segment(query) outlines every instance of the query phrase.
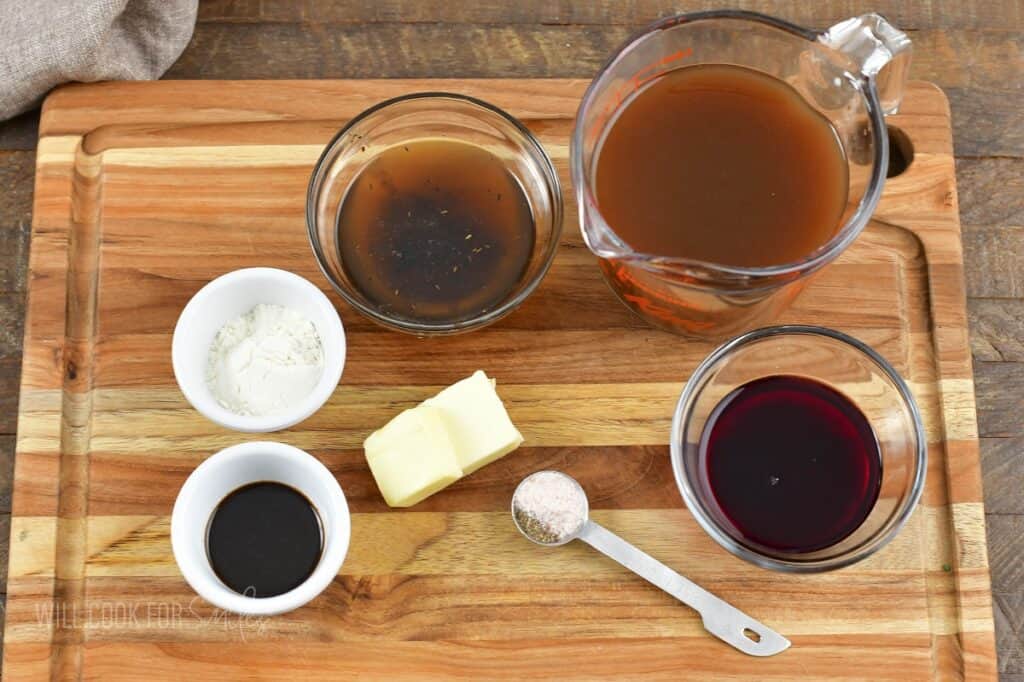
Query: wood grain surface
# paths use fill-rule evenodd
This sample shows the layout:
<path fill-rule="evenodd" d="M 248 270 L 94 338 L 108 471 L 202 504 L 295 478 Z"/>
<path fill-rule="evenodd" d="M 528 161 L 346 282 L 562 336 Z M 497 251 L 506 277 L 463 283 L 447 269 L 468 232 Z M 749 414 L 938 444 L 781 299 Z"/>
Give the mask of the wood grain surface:
<path fill-rule="evenodd" d="M 935 81 L 951 100 L 975 372 L 987 517 L 1001 680 L 1024 682 L 1024 583 L 1019 562 L 1024 553 L 1024 467 L 1020 454 L 1024 441 L 1024 423 L 1019 420 L 1024 379 L 1018 368 L 1024 323 L 1019 272 L 1024 250 L 1021 178 L 1024 174 L 1024 53 L 1019 45 L 1024 26 L 1024 9 L 1017 0 L 912 0 L 827 0 L 811 3 L 782 0 L 747 0 L 731 4 L 770 13 L 812 27 L 823 27 L 860 12 L 879 11 L 913 34 L 916 44 L 912 76 Z M 638 0 L 631 2 L 536 0 L 517 2 L 315 0 L 202 0 L 195 38 L 170 74 L 170 78 L 349 77 L 362 74 L 375 77 L 464 75 L 590 78 L 605 56 L 576 49 L 582 40 L 611 43 L 629 29 L 671 12 L 715 8 L 709 0 Z M 0 329 L 0 480 L 0 491 L 9 491 L 18 378 L 21 364 L 21 333 L 38 111 L 0 125 L 0 281 Z M 0 577 L 6 570 L 4 543 L 0 539 Z M 468 34 L 478 41 L 469 47 L 455 39 Z M 7 507 L 0 505 L 0 526 L 6 526 Z M 403 42 L 387 41 L 404 26 Z M 367 30 L 338 31 L 353 24 Z M 536 42 L 539 32 L 547 36 L 547 43 Z M 512 56 L 491 60 L 491 54 Z"/>
<path fill-rule="evenodd" d="M 678 499 L 666 453 L 670 416 L 682 383 L 712 346 L 649 329 L 616 303 L 578 233 L 575 202 L 567 192 L 564 238 L 549 276 L 519 311 L 484 331 L 447 339 L 420 340 L 380 329 L 337 302 L 348 331 L 349 359 L 343 381 L 325 408 L 303 424 L 274 436 L 316 454 L 339 477 L 354 515 L 350 556 L 330 589 L 307 607 L 277 619 L 237 619 L 198 600 L 180 576 L 170 551 L 168 518 L 177 490 L 195 465 L 224 445 L 251 438 L 218 428 L 190 409 L 176 387 L 169 362 L 170 332 L 183 305 L 209 278 L 238 267 L 266 265 L 288 268 L 327 288 L 309 252 L 303 220 L 306 182 L 322 146 L 341 123 L 377 100 L 430 87 L 474 94 L 509 110 L 530 125 L 551 156 L 566 188 L 568 137 L 584 80 L 200 82 L 69 86 L 50 97 L 41 116 L 13 509 L 4 656 L 5 679 L 122 679 L 249 675 L 270 680 L 300 670 L 313 680 L 352 675 L 398 679 L 509 677 L 700 679 L 823 677 L 862 680 L 867 657 L 883 679 L 994 678 L 996 662 L 949 111 L 943 93 L 927 83 L 913 83 L 894 125 L 905 131 L 915 147 L 913 164 L 889 182 L 875 219 L 854 246 L 813 284 L 784 319 L 835 326 L 872 344 L 906 377 L 921 407 L 931 453 L 924 498 L 904 531 L 884 551 L 855 567 L 822 576 L 785 576 L 755 568 L 725 553 L 702 532 Z M 407 512 L 383 506 L 360 452 L 361 439 L 395 413 L 482 366 L 493 376 L 528 446 Z M 518 537 L 506 513 L 512 488 L 527 473 L 546 466 L 570 471 L 590 493 L 594 517 L 669 564 L 792 638 L 793 649 L 769 661 L 745 657 L 706 636 L 696 615 L 580 545 L 546 552 Z"/>

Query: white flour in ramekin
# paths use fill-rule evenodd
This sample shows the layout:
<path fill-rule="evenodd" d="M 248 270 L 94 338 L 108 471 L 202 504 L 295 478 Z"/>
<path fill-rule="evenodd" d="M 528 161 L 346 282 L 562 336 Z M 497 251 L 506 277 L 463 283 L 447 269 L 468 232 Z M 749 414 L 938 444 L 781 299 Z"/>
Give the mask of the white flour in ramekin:
<path fill-rule="evenodd" d="M 320 338 L 313 323 L 299 312 L 280 305 L 258 304 L 247 313 L 228 322 L 218 332 L 210 348 L 207 372 L 207 385 L 220 405 L 239 415 L 265 416 L 280 413 L 307 397 L 317 385 L 323 371 L 323 350 Z"/>

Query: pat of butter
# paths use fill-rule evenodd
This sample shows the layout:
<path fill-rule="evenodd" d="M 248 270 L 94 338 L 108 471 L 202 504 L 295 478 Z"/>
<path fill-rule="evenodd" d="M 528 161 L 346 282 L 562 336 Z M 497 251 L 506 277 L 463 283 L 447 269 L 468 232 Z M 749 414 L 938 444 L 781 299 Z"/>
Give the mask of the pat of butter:
<path fill-rule="evenodd" d="M 495 389 L 495 383 L 480 370 L 471 376 L 445 389 L 416 407 L 401 413 L 380 429 L 369 436 L 364 443 L 365 454 L 372 473 L 388 505 L 394 507 L 412 506 L 464 476 L 512 451 L 523 442 L 523 437 L 512 423 Z"/>
<path fill-rule="evenodd" d="M 444 390 L 424 403 L 440 410 L 447 426 L 459 465 L 465 476 L 518 448 L 524 438 L 512 423 L 502 402 L 495 390 L 495 382 L 487 377 L 483 371 L 478 371 Z"/>
<path fill-rule="evenodd" d="M 382 428 L 369 436 L 364 443 L 365 456 L 379 488 L 388 505 L 392 507 L 406 507 L 414 505 L 460 478 L 463 474 L 456 458 L 455 451 L 440 410 L 424 404 L 398 415 Z"/>

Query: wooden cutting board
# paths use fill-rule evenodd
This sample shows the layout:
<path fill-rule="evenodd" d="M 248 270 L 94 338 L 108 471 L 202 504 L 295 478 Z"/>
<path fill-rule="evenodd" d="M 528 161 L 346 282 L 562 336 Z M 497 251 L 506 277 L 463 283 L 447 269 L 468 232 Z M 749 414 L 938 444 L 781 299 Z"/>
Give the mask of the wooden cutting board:
<path fill-rule="evenodd" d="M 807 289 L 783 321 L 830 325 L 872 344 L 905 376 L 919 401 L 929 439 L 930 463 L 923 502 L 899 537 L 876 556 L 852 568 L 818 576 L 779 576 L 727 555 L 700 530 L 681 502 L 670 470 L 667 441 L 673 405 L 691 370 L 713 347 L 650 329 L 617 303 L 581 241 L 567 170 L 568 136 L 584 82 L 563 80 L 369 81 L 175 82 L 68 86 L 47 99 L 40 129 L 3 665 L 6 679 L 196 679 L 209 676 L 307 680 L 484 678 L 627 679 L 991 679 L 996 665 L 949 109 L 941 91 L 926 83 L 911 84 L 902 112 L 890 121 L 908 135 L 916 153 L 907 171 L 889 181 L 875 220 L 852 248 Z M 193 411 L 176 388 L 170 364 L 171 331 L 182 306 L 207 280 L 235 268 L 262 265 L 289 268 L 327 289 L 307 246 L 304 213 L 306 182 L 323 145 L 346 119 L 385 97 L 426 89 L 463 92 L 491 101 L 527 121 L 552 156 L 564 182 L 567 205 L 563 244 L 548 277 L 521 309 L 489 329 L 455 338 L 420 340 L 375 327 L 334 297 L 349 333 L 349 358 L 341 385 L 324 409 L 297 428 L 271 436 L 313 452 L 338 476 L 353 512 L 351 551 L 336 581 L 312 604 L 285 616 L 254 620 L 221 613 L 194 595 L 177 571 L 169 541 L 169 514 L 178 489 L 194 467 L 219 448 L 255 437 L 224 431 Z M 363 461 L 360 441 L 394 414 L 481 367 L 495 378 L 527 445 L 408 512 L 385 507 Z M 507 511 L 514 483 L 541 467 L 562 469 L 577 477 L 590 494 L 595 519 L 792 639 L 792 649 L 772 659 L 748 658 L 704 634 L 697 614 L 580 544 L 545 551 L 518 537 Z"/>

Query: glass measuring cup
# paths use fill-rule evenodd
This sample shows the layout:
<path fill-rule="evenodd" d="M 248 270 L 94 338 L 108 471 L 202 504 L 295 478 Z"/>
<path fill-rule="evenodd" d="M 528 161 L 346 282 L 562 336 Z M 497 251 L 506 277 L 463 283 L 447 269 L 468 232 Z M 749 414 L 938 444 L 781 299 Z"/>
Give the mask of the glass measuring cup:
<path fill-rule="evenodd" d="M 910 40 L 875 13 L 840 22 L 826 31 L 808 30 L 778 19 L 751 12 L 727 10 L 686 14 L 663 19 L 634 36 L 612 57 L 590 85 L 579 108 L 571 145 L 570 162 L 584 241 L 599 260 L 605 279 L 624 304 L 653 325 L 678 333 L 711 338 L 742 332 L 775 317 L 793 301 L 814 274 L 841 254 L 866 226 L 879 200 L 888 167 L 889 145 L 884 116 L 897 110 L 909 66 L 911 49 Z M 764 267 L 740 267 L 636 251 L 628 245 L 602 217 L 596 195 L 596 174 L 601 145 L 617 118 L 636 93 L 667 71 L 700 64 L 729 64 L 751 68 L 784 81 L 831 122 L 839 136 L 848 166 L 848 202 L 834 237 L 801 260 Z M 686 216 L 679 216 L 680 229 L 686 229 Z"/>

